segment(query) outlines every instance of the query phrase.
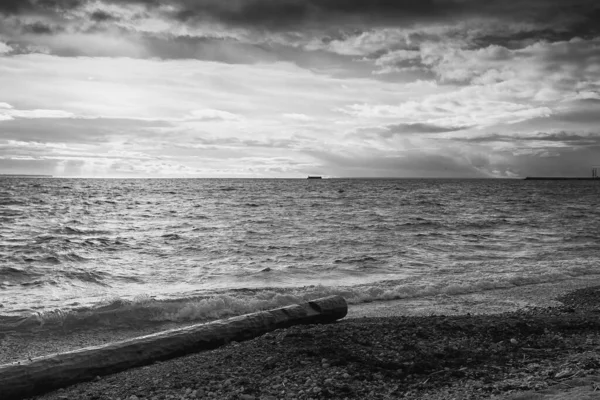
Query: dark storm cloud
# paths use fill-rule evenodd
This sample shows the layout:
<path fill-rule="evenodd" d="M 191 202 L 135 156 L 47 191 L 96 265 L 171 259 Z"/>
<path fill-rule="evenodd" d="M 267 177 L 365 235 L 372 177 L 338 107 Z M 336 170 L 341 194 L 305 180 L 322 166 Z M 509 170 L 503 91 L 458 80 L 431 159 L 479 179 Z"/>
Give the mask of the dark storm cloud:
<path fill-rule="evenodd" d="M 38 12 L 47 11 L 62 11 L 77 8 L 88 1 L 86 0 L 2 0 L 0 3 L 0 13 L 11 14 L 19 14 L 34 11 Z"/>
<path fill-rule="evenodd" d="M 334 21 L 339 18 L 355 20 L 378 21 L 390 21 L 394 19 L 407 20 L 413 18 L 418 19 L 440 17 L 448 13 L 460 12 L 460 7 L 455 3 L 446 1 L 436 5 L 433 0 L 408 0 L 402 1 L 384 0 L 260 0 L 223 2 L 219 1 L 193 2 L 187 1 L 183 2 L 183 9 L 177 16 L 180 20 L 185 20 L 208 17 L 221 21 L 237 25 L 264 26 L 279 28 L 301 25 L 308 22 Z"/>
<path fill-rule="evenodd" d="M 479 0 L 291 0 L 234 0 L 230 1 L 212 0 L 197 1 L 181 0 L 177 2 L 179 9 L 173 16 L 182 21 L 212 19 L 236 25 L 261 26 L 276 28 L 285 28 L 312 22 L 365 22 L 371 24 L 393 24 L 400 21 L 442 20 L 474 16 L 502 16 L 531 21 L 547 21 L 564 20 L 581 30 L 592 26 L 593 13 L 599 9 L 594 0 L 517 0 L 508 2 L 503 0 L 492 0 L 483 2 Z M 140 1 L 151 6 L 158 5 L 158 1 Z"/>
<path fill-rule="evenodd" d="M 23 26 L 21 28 L 24 33 L 26 33 L 41 35 L 47 35 L 56 33 L 64 31 L 64 28 L 57 26 L 52 26 L 38 21 L 32 24 L 21 25 Z"/>
<path fill-rule="evenodd" d="M 115 21 L 121 19 L 117 17 L 104 11 L 99 10 L 94 12 L 90 15 L 91 19 L 96 22 L 100 22 Z"/>
<path fill-rule="evenodd" d="M 473 16 L 502 16 L 514 18 L 518 20 L 545 21 L 564 20 L 577 32 L 584 32 L 595 26 L 594 22 L 600 11 L 600 7 L 595 0 L 491 0 L 487 1 L 475 0 L 226 0 L 126 0 L 122 1 L 107 0 L 103 2 L 120 5 L 129 3 L 146 6 L 150 11 L 166 4 L 175 8 L 170 16 L 181 21 L 199 21 L 209 19 L 234 25 L 285 28 L 311 22 L 365 22 L 373 24 L 387 24 L 402 21 L 415 21 L 449 19 Z M 70 10 L 92 1 L 86 0 L 3 0 L 0 4 L 0 12 L 15 14 L 35 10 Z"/>
<path fill-rule="evenodd" d="M 456 25 L 467 18 L 489 17 L 502 22 L 506 29 L 489 29 L 483 26 L 469 44 L 474 47 L 485 47 L 493 43 L 515 49 L 542 40 L 566 40 L 576 36 L 587 37 L 597 30 L 594 18 L 600 16 L 600 4 L 593 0 L 488 0 L 179 0 L 8 0 L 0 2 L 0 31 L 16 49 L 17 53 L 36 49 L 34 35 L 42 36 L 68 30 L 72 34 L 83 35 L 107 32 L 119 35 L 142 48 L 134 57 L 189 58 L 235 63 L 288 60 L 313 66 L 312 59 L 322 59 L 324 53 L 345 55 L 352 54 L 329 47 L 329 43 L 357 38 L 380 27 L 406 28 L 414 27 L 416 31 L 407 34 L 406 41 L 394 39 L 371 51 L 365 50 L 366 59 L 382 64 L 376 79 L 385 79 L 384 74 L 397 73 L 426 75 L 431 73 L 429 67 L 422 64 L 418 57 L 394 59 L 394 49 L 418 49 L 421 42 L 448 40 L 464 41 L 465 31 L 459 28 L 445 32 L 443 37 L 427 30 L 428 22 Z M 126 27 L 117 23 L 123 19 L 118 10 L 129 5 L 143 6 L 144 10 L 139 15 L 174 23 L 201 27 L 203 22 L 217 22 L 224 25 L 223 29 L 240 27 L 248 30 L 242 36 L 235 34 L 228 39 L 212 38 L 203 33 L 199 37 L 169 34 L 168 30 L 157 33 L 143 32 L 131 17 Z M 81 40 L 73 40 L 73 45 L 46 41 L 44 45 L 50 53 L 63 56 L 101 56 L 112 55 L 111 50 L 86 47 Z M 18 23 L 20 29 L 13 31 L 3 28 L 2 14 L 20 17 L 30 15 L 42 20 L 29 25 Z M 360 75 L 365 67 L 354 63 L 352 67 Z M 517 22 L 528 22 L 527 27 L 511 29 Z M 89 6 L 87 15 L 71 12 Z M 101 4 L 116 6 L 108 12 Z M 309 48 L 323 53 L 310 54 Z M 571 60 L 581 55 L 570 53 Z M 308 42 L 316 45 L 303 47 Z M 339 60 L 348 63 L 354 61 Z"/>
<path fill-rule="evenodd" d="M 576 37 L 584 39 L 590 39 L 600 34 L 600 25 L 596 21 L 600 20 L 600 8 L 590 10 L 589 12 L 579 16 L 582 22 L 566 24 L 569 26 L 559 26 L 554 29 L 550 27 L 544 27 L 540 29 L 533 29 L 515 32 L 509 30 L 505 32 L 495 32 L 492 34 L 485 34 L 473 39 L 474 47 L 483 47 L 491 45 L 501 46 L 512 50 L 516 50 L 541 41 L 553 43 L 554 42 L 567 41 Z"/>

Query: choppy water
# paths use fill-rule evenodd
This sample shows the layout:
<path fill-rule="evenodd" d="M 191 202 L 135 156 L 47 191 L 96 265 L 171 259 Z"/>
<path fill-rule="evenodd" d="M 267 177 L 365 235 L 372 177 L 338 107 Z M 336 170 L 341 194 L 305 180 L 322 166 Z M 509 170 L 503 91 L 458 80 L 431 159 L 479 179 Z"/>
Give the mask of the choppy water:
<path fill-rule="evenodd" d="M 152 318 L 182 319 L 220 316 L 285 304 L 304 298 L 341 292 L 352 303 L 446 293 L 466 293 L 504 287 L 554 281 L 600 273 L 600 183 L 590 181 L 448 180 L 135 180 L 0 178 L 0 315 L 11 316 L 64 317 L 69 310 L 90 307 L 147 307 L 161 303 L 163 315 Z"/>

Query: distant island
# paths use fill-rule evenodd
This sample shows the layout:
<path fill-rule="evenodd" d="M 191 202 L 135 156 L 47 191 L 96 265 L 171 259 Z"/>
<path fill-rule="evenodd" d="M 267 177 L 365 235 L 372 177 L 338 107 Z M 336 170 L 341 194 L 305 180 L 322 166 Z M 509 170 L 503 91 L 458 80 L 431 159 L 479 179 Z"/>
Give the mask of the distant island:
<path fill-rule="evenodd" d="M 575 180 L 592 181 L 596 180 L 600 182 L 600 178 L 598 177 L 526 177 L 523 179 L 528 180 Z"/>
<path fill-rule="evenodd" d="M 322 177 L 320 176 L 308 176 L 307 180 L 308 179 L 322 179 Z"/>
<path fill-rule="evenodd" d="M 0 174 L 0 179 L 1 177 L 16 178 L 51 178 L 54 176 L 52 175 L 43 175 L 25 174 Z"/>

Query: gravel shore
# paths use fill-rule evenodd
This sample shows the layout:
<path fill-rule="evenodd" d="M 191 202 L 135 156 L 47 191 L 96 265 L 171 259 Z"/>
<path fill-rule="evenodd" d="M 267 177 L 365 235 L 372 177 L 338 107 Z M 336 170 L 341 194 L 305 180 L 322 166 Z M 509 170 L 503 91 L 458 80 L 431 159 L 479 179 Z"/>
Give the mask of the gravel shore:
<path fill-rule="evenodd" d="M 91 399 L 255 399 L 467 399 L 500 398 L 517 400 L 532 399 L 585 399 L 600 398 L 600 287 L 588 287 L 565 293 L 563 289 L 549 307 L 526 307 L 515 311 L 492 314 L 421 315 L 351 318 L 327 325 L 299 326 L 273 332 L 247 342 L 233 343 L 212 351 L 195 354 L 108 376 L 36 397 L 40 400 Z M 55 333 L 55 344 L 76 338 L 76 333 L 64 334 Z M 6 333 L 2 341 L 2 349 L 15 344 Z"/>

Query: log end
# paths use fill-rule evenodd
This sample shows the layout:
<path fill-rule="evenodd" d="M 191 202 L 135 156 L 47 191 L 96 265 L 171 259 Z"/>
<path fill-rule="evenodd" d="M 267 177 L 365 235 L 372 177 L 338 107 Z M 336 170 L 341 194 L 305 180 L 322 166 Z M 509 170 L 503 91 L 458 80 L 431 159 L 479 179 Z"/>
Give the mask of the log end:
<path fill-rule="evenodd" d="M 344 318 L 347 314 L 348 308 L 346 301 L 342 296 L 336 295 L 326 297 L 314 300 L 308 302 L 309 305 L 320 314 L 321 318 L 324 322 L 333 322 L 340 319 Z"/>

